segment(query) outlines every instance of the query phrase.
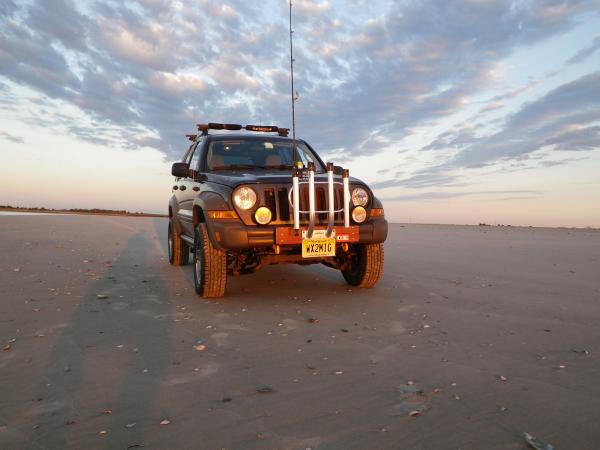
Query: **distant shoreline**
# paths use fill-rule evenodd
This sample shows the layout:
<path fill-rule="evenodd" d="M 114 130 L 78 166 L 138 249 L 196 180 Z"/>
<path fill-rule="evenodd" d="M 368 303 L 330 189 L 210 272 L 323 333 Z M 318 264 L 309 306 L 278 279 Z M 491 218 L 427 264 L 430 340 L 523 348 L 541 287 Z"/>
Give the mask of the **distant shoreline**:
<path fill-rule="evenodd" d="M 7 206 L 1 205 L 0 212 L 34 213 L 45 214 L 69 214 L 88 215 L 111 216 L 140 217 L 168 218 L 167 214 L 148 213 L 98 209 L 79 209 L 81 208 L 65 209 L 31 208 Z M 525 229 L 529 228 L 544 229 L 596 231 L 600 231 L 600 228 L 591 226 L 542 226 L 482 223 L 476 224 L 463 224 L 412 222 L 390 222 L 391 225 L 408 226 L 416 225 L 421 226 L 447 226 L 460 227 L 462 226 L 498 229 L 517 229 L 521 228 Z"/>
<path fill-rule="evenodd" d="M 89 209 L 78 208 L 66 209 L 34 208 L 5 206 L 0 206 L 0 211 L 11 212 L 15 212 L 49 214 L 69 214 L 92 215 L 117 216 L 140 217 L 169 217 L 165 214 L 159 214 L 138 212 L 134 212 L 115 210 L 109 210 L 97 208 Z"/>

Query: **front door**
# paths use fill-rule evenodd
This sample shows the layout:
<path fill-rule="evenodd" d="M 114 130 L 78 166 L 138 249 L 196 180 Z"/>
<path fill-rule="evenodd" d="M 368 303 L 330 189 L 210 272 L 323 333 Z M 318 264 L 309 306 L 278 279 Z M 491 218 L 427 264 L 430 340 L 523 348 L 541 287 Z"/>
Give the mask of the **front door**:
<path fill-rule="evenodd" d="M 186 235 L 194 237 L 193 222 L 193 204 L 194 198 L 199 194 L 200 184 L 198 174 L 198 170 L 200 155 L 202 148 L 202 141 L 199 140 L 188 156 L 189 166 L 188 176 L 177 181 L 178 190 L 176 192 L 179 208 L 178 213 L 178 217 Z"/>

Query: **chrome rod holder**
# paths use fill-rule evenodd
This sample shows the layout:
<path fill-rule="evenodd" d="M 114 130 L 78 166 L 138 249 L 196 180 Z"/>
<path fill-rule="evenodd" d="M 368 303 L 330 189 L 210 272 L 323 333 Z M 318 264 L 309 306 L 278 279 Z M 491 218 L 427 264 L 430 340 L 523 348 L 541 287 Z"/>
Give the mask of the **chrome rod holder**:
<path fill-rule="evenodd" d="M 308 164 L 309 186 L 309 224 L 307 232 L 307 238 L 311 239 L 313 234 L 315 223 L 315 181 L 314 177 L 315 173 L 315 166 L 312 162 Z"/>
<path fill-rule="evenodd" d="M 300 230 L 300 214 L 299 191 L 299 171 L 296 167 L 293 170 L 293 210 L 294 230 Z"/>
<path fill-rule="evenodd" d="M 333 163 L 329 162 L 327 164 L 328 188 L 328 225 L 326 233 L 326 237 L 331 237 L 334 227 L 335 218 L 334 205 L 334 167 Z"/>
<path fill-rule="evenodd" d="M 350 201 L 349 178 L 349 170 L 344 168 L 343 173 L 343 186 L 344 208 L 344 225 L 347 229 L 350 225 Z"/>

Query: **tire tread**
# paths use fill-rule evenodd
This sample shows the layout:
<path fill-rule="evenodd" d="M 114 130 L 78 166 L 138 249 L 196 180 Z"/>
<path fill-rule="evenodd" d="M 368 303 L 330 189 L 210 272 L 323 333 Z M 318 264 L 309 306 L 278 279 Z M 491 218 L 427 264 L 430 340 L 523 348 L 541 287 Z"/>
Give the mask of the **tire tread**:
<path fill-rule="evenodd" d="M 227 280 L 227 256 L 225 251 L 215 248 L 210 240 L 205 224 L 200 224 L 196 226 L 197 239 L 200 239 L 201 247 L 195 251 L 202 251 L 203 263 L 203 277 L 201 289 L 201 295 L 205 298 L 214 298 L 224 296 Z"/>
<path fill-rule="evenodd" d="M 179 233 L 177 233 L 176 229 L 172 222 L 171 222 L 170 226 L 172 235 L 172 258 L 170 259 L 170 263 L 175 266 L 181 266 L 186 265 L 189 261 L 189 248 L 187 244 L 182 240 Z"/>
<path fill-rule="evenodd" d="M 384 262 L 384 250 L 383 243 L 376 244 L 362 244 L 361 254 L 358 260 L 359 268 L 359 274 L 355 274 L 343 271 L 342 273 L 347 282 L 352 285 L 362 288 L 371 288 L 375 286 L 383 274 Z"/>

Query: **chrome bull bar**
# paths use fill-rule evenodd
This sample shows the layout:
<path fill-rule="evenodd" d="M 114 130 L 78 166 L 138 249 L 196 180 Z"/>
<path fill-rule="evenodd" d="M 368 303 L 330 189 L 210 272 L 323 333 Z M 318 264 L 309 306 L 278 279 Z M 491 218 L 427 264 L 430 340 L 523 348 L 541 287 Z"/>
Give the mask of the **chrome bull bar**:
<path fill-rule="evenodd" d="M 333 163 L 327 163 L 327 182 L 319 182 L 315 181 L 315 168 L 314 163 L 309 163 L 307 170 L 303 170 L 294 168 L 292 173 L 293 183 L 292 189 L 288 196 L 288 200 L 293 211 L 294 225 L 294 230 L 298 231 L 300 228 L 300 214 L 309 214 L 309 224 L 306 237 L 311 238 L 314 231 L 316 214 L 321 213 L 328 213 L 328 223 L 326 234 L 329 238 L 334 230 L 335 218 L 335 214 L 344 211 L 344 225 L 347 229 L 350 225 L 350 203 L 349 180 L 349 169 L 343 169 L 342 178 L 342 183 L 334 181 L 334 167 Z M 327 210 L 316 210 L 315 203 L 315 185 L 320 184 L 328 184 L 328 189 Z M 309 210 L 300 210 L 299 190 L 301 184 L 308 184 L 309 190 Z M 342 184 L 343 188 L 343 207 L 335 210 L 334 201 L 334 185 Z M 300 181 L 300 176 L 307 173 L 308 177 L 308 181 Z"/>

